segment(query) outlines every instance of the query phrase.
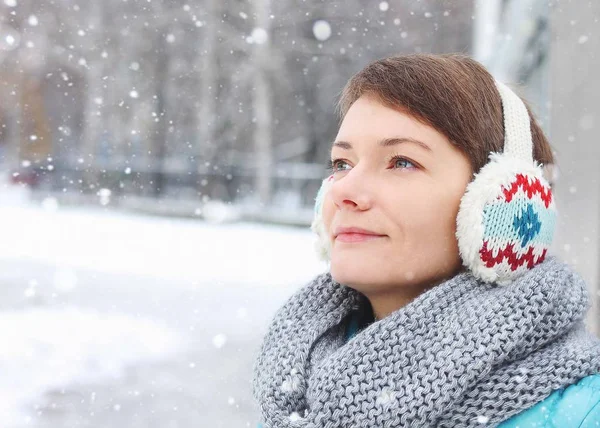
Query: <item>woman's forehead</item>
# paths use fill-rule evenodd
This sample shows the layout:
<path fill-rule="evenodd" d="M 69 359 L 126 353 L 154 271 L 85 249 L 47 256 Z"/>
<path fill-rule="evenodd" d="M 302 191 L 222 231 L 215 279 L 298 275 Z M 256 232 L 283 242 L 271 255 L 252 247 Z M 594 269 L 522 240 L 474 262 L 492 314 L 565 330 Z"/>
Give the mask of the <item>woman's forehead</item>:
<path fill-rule="evenodd" d="M 428 152 L 432 152 L 434 150 L 429 145 L 422 141 L 418 139 L 410 137 L 399 137 L 386 137 L 381 139 L 372 145 L 376 148 L 383 148 L 394 147 L 402 145 L 412 145 L 417 147 L 421 150 Z M 332 143 L 332 148 L 337 147 L 343 150 L 353 150 L 354 148 L 353 144 L 349 141 L 337 140 Z"/>

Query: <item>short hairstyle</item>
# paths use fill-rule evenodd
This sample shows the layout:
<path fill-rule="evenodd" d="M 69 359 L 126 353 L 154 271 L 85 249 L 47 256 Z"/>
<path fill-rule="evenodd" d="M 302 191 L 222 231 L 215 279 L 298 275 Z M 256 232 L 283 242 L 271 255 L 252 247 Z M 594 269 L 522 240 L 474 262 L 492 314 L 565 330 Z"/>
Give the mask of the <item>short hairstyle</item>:
<path fill-rule="evenodd" d="M 480 63 L 465 55 L 459 54 L 410 54 L 393 56 L 377 60 L 369 64 L 350 79 L 342 91 L 337 107 L 341 121 L 355 101 L 364 94 L 375 96 L 383 105 L 399 110 L 432 127 L 443 134 L 469 158 L 475 174 L 487 163 L 490 152 L 502 152 L 504 144 L 504 128 L 501 98 L 496 88 L 494 78 Z M 526 102 L 524 101 L 530 117 L 534 159 L 545 167 L 554 163 L 553 153 L 548 141 Z"/>

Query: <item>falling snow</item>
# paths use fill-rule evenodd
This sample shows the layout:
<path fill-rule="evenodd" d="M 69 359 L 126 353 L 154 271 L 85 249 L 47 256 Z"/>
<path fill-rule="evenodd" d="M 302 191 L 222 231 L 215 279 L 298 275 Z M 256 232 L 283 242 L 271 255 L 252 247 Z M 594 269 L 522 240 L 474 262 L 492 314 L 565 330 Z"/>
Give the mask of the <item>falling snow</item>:
<path fill-rule="evenodd" d="M 269 37 L 267 32 L 265 29 L 261 28 L 254 28 L 252 31 L 250 38 L 251 42 L 256 44 L 261 45 L 266 43 Z"/>
<path fill-rule="evenodd" d="M 227 341 L 227 339 L 225 335 L 223 334 L 218 334 L 214 336 L 212 342 L 214 347 L 217 348 L 222 348 L 225 344 Z"/>
<path fill-rule="evenodd" d="M 316 20 L 313 26 L 313 33 L 316 39 L 320 41 L 324 41 L 328 40 L 331 36 L 332 30 L 330 25 L 328 21 L 322 20 Z"/>
<path fill-rule="evenodd" d="M 325 2 L 318 9 L 310 2 L 255 2 L 212 2 L 206 5 L 160 0 L 53 1 L 1 0 L 4 14 L 0 32 L 0 100 L 0 198 L 2 237 L 9 245 L 0 246 L 0 284 L 3 294 L 0 328 L 6 338 L 0 356 L 6 375 L 1 386 L 0 425 L 58 428 L 73 421 L 92 426 L 188 426 L 197 415 L 199 402 L 213 425 L 254 426 L 255 415 L 250 413 L 247 367 L 271 316 L 291 292 L 326 267 L 313 256 L 313 237 L 308 230 L 315 193 L 338 121 L 333 106 L 347 78 L 377 56 L 417 52 L 470 52 L 508 81 L 522 81 L 523 93 L 540 114 L 542 127 L 551 129 L 560 171 L 552 169 L 558 200 L 564 200 L 565 229 L 557 250 L 592 276 L 598 265 L 588 254 L 596 254 L 598 227 L 585 204 L 598 205 L 593 146 L 598 117 L 592 94 L 598 13 L 556 8 L 551 21 L 544 10 L 526 11 L 522 21 L 539 23 L 534 29 L 504 20 L 508 10 L 497 10 L 498 22 L 483 22 L 484 35 L 476 33 L 484 17 L 471 8 L 427 0 L 412 2 Z M 568 78 L 558 92 L 538 83 L 561 73 L 552 67 L 567 63 Z M 303 387 L 297 367 L 281 383 L 281 392 L 292 393 Z M 393 388 L 383 388 L 377 398 L 378 407 L 394 406 L 398 398 Z M 574 61 L 560 61 L 561 49 L 578 51 Z M 290 421 L 302 420 L 302 410 L 288 409 Z M 571 86 L 589 88 L 572 101 Z M 520 371 L 513 378 L 525 385 L 528 374 Z M 481 414 L 476 421 L 485 426 L 491 418 Z M 562 24 L 560 33 L 552 30 L 553 20 Z M 281 327 L 293 331 L 294 323 L 285 321 Z M 565 39 L 547 44 L 556 33 Z M 415 271 L 405 270 L 406 279 L 414 279 Z M 516 2 L 497 2 L 500 9 Z"/>
<path fill-rule="evenodd" d="M 481 424 L 485 424 L 489 422 L 489 417 L 488 417 L 484 415 L 480 415 L 478 416 L 477 417 L 477 422 Z"/>

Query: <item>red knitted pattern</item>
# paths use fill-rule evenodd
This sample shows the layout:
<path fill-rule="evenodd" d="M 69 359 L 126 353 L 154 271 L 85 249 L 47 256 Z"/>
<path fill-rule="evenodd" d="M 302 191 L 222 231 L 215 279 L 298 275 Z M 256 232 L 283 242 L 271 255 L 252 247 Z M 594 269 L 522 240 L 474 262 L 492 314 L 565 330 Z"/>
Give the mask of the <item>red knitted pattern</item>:
<path fill-rule="evenodd" d="M 484 241 L 483 247 L 481 248 L 480 253 L 481 260 L 486 263 L 486 267 L 490 268 L 501 263 L 506 259 L 511 268 L 512 272 L 525 263 L 527 263 L 527 268 L 530 269 L 537 264 L 542 262 L 546 258 L 547 249 L 544 249 L 541 255 L 537 259 L 533 253 L 534 248 L 530 246 L 525 254 L 518 256 L 516 252 L 513 251 L 514 243 L 508 243 L 504 249 L 498 250 L 498 254 L 494 257 L 493 251 L 488 249 L 488 241 Z"/>
<path fill-rule="evenodd" d="M 508 189 L 504 188 L 502 189 L 505 196 L 506 201 L 510 202 L 513 196 L 514 196 L 520 187 L 526 192 L 528 198 L 531 199 L 534 194 L 539 194 L 544 203 L 546 208 L 548 208 L 552 199 L 552 194 L 551 190 L 543 185 L 538 178 L 535 178 L 531 184 L 524 174 L 517 174 L 516 176 L 517 180 L 512 183 Z"/>

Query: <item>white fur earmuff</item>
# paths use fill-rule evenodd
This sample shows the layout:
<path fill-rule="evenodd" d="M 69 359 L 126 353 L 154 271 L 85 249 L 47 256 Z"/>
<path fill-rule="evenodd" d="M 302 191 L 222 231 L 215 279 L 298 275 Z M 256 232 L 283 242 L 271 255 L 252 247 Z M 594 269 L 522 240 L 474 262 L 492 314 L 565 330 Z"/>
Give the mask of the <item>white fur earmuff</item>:
<path fill-rule="evenodd" d="M 543 261 L 552 242 L 556 220 L 556 207 L 550 185 L 544 177 L 542 167 L 533 158 L 533 145 L 528 111 L 523 102 L 512 90 L 500 82 L 495 82 L 502 100 L 505 136 L 503 153 L 490 153 L 488 163 L 482 167 L 469 184 L 462 198 L 457 218 L 457 237 L 460 254 L 464 265 L 477 277 L 487 282 L 496 282 L 503 285 L 510 283 L 514 278 Z"/>

